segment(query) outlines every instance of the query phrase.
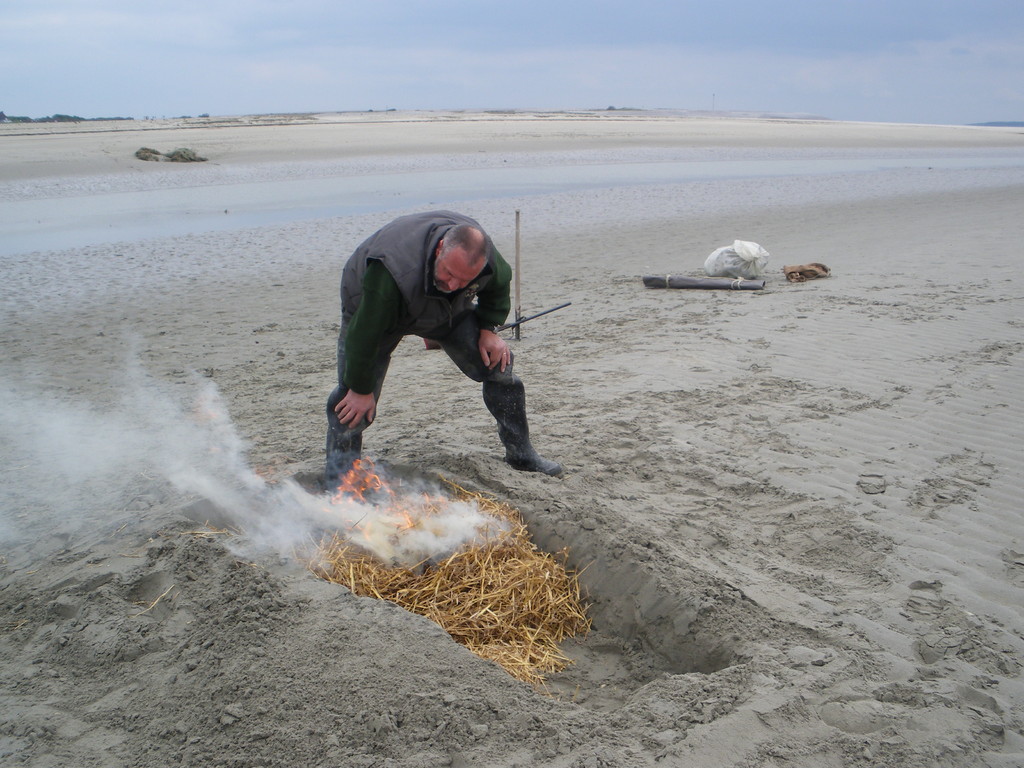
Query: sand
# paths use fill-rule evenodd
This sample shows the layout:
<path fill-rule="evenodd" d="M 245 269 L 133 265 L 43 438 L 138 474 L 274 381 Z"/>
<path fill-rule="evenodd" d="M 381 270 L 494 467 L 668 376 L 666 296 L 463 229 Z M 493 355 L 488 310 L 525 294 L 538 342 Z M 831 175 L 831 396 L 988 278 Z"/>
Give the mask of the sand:
<path fill-rule="evenodd" d="M 1017 130 L 614 113 L 376 113 L 0 128 L 0 226 L 10 227 L 18 205 L 179 191 L 184 202 L 203 189 L 308 180 L 393 173 L 397 188 L 421 171 L 511 167 L 543 170 L 611 163 L 802 161 L 821 172 L 634 183 L 403 203 L 343 215 L 3 255 L 0 440 L 0 759 L 7 766 L 623 766 L 1018 766 L 1024 763 L 1024 527 L 1021 514 L 1024 295 L 1016 276 L 1024 197 L 1024 136 Z M 578 662 L 540 693 L 469 653 L 429 621 L 314 578 L 293 551 L 323 525 L 307 515 L 322 457 L 324 400 L 333 383 L 339 268 L 354 245 L 394 214 L 433 207 L 451 207 L 480 219 L 511 259 L 515 209 L 522 211 L 523 313 L 571 301 L 572 306 L 526 325 L 513 347 L 528 393 L 534 444 L 567 467 L 559 479 L 509 469 L 476 386 L 413 338 L 398 347 L 365 453 L 398 477 L 430 480 L 440 475 L 518 506 L 543 548 L 568 547 L 592 603 L 593 633 L 565 648 Z M 643 274 L 698 274 L 708 253 L 737 239 L 757 241 L 771 253 L 764 291 L 649 290 Z M 133 160 L 137 147 L 194 147 L 209 163 L 183 166 Z M 826 262 L 831 278 L 788 284 L 783 264 Z M 830 162 L 878 160 L 876 170 L 827 172 Z"/>

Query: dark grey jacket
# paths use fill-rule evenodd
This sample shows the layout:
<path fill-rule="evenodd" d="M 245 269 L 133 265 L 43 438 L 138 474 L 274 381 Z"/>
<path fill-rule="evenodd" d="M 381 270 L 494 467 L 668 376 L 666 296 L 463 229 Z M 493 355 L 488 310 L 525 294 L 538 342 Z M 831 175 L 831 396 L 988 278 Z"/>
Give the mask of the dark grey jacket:
<path fill-rule="evenodd" d="M 410 334 L 427 334 L 451 323 L 453 318 L 472 308 L 477 291 L 489 282 L 495 273 L 497 256 L 492 246 L 487 258 L 487 266 L 473 283 L 454 294 L 444 294 L 436 289 L 433 278 L 433 268 L 437 246 L 449 229 L 460 224 L 469 224 L 484 231 L 474 219 L 449 211 L 435 211 L 399 217 L 379 230 L 358 246 L 344 267 L 341 285 L 342 313 L 347 322 L 359 307 L 362 295 L 363 276 L 370 261 L 379 260 L 393 277 L 404 300 L 405 315 L 401 321 L 401 330 Z"/>

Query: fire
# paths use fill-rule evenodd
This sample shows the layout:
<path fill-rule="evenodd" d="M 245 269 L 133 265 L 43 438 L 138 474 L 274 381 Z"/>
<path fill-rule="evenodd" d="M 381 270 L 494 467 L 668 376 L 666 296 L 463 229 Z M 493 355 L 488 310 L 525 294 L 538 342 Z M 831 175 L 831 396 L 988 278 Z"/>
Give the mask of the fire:
<path fill-rule="evenodd" d="M 381 477 L 373 471 L 374 465 L 370 460 L 356 459 L 352 467 L 341 480 L 334 493 L 332 502 L 336 503 L 347 497 L 354 497 L 360 501 L 365 503 L 367 494 L 383 490 L 393 497 L 394 493 Z"/>
<path fill-rule="evenodd" d="M 464 546 L 502 534 L 508 527 L 507 522 L 482 513 L 477 505 L 464 500 L 455 500 L 439 493 L 432 495 L 425 492 L 398 493 L 378 472 L 372 461 L 359 458 L 340 481 L 330 500 L 330 507 L 339 513 L 346 522 L 344 538 L 387 563 L 414 567 L 446 557 Z"/>

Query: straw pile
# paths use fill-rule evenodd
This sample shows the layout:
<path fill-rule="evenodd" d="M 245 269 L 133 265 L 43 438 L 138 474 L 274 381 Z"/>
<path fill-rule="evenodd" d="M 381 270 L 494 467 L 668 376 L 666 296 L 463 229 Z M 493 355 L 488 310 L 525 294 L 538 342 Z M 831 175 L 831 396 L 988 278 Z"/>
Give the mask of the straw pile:
<path fill-rule="evenodd" d="M 436 622 L 456 640 L 478 655 L 502 665 L 514 678 L 538 686 L 543 685 L 544 675 L 561 670 L 571 662 L 558 647 L 564 639 L 589 631 L 590 623 L 582 603 L 577 575 L 565 569 L 566 550 L 554 555 L 540 551 L 533 544 L 517 510 L 508 505 L 449 483 L 460 499 L 476 501 L 482 512 L 510 522 L 511 530 L 499 538 L 469 547 L 436 564 L 422 564 L 413 569 L 386 565 L 336 535 L 322 543 L 311 568 L 320 577 L 345 586 L 358 595 L 387 600 Z"/>

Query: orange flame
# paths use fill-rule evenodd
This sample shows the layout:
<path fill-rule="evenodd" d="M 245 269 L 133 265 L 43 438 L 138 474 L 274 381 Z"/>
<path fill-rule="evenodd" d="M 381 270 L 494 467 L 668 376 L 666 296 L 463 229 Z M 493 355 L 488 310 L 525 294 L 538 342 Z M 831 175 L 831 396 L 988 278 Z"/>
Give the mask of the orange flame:
<path fill-rule="evenodd" d="M 413 497 L 402 497 L 376 472 L 374 463 L 367 459 L 357 459 L 350 470 L 342 477 L 332 497 L 332 503 L 339 503 L 347 499 L 355 499 L 366 504 L 375 500 L 366 498 L 378 493 L 384 495 L 385 506 L 393 517 L 398 519 L 392 523 L 396 531 L 411 530 L 422 524 L 424 517 L 428 517 L 440 507 L 446 505 L 451 500 L 422 493 L 418 505 Z M 353 527 L 362 530 L 363 526 L 356 522 Z"/>
<path fill-rule="evenodd" d="M 342 516 L 349 534 L 345 537 L 356 547 L 365 550 L 384 562 L 403 563 L 408 567 L 418 567 L 431 558 L 449 551 L 455 540 L 467 542 L 503 531 L 506 525 L 495 517 L 493 524 L 479 519 L 480 511 L 457 509 L 452 506 L 457 501 L 439 492 L 436 496 L 426 492 L 411 493 L 406 489 L 395 490 L 377 471 L 372 461 L 359 458 L 341 479 L 331 497 L 331 504 L 342 506 L 355 502 L 370 505 L 372 509 L 346 511 Z M 353 512 L 361 515 L 358 520 L 349 520 Z M 444 547 L 434 551 L 430 547 Z M 408 535 L 414 532 L 422 535 Z"/>
<path fill-rule="evenodd" d="M 366 494 L 375 492 L 383 491 L 394 498 L 394 492 L 374 470 L 373 462 L 365 459 L 358 459 L 353 462 L 352 468 L 341 479 L 331 501 L 338 502 L 348 496 L 353 496 L 360 501 L 366 501 Z"/>

